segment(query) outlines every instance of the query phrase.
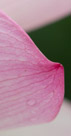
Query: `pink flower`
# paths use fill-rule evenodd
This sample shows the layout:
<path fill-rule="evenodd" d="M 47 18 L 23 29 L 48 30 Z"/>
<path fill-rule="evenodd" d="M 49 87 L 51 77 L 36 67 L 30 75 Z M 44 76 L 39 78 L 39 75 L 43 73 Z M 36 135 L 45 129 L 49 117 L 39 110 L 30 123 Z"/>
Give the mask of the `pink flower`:
<path fill-rule="evenodd" d="M 0 129 L 5 128 L 23 126 L 36 124 L 45 123 L 50 121 L 54 119 L 58 113 L 62 104 L 64 95 L 64 70 L 62 65 L 61 64 L 52 62 L 45 57 L 39 50 L 35 45 L 28 35 L 13 21 L 11 19 L 1 12 L 0 13 Z"/>

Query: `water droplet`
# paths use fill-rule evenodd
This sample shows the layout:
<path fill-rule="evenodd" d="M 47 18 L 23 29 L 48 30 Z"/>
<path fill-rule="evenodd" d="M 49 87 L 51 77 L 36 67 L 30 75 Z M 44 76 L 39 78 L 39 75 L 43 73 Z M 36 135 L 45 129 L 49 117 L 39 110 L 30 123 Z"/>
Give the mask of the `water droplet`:
<path fill-rule="evenodd" d="M 28 105 L 33 106 L 35 104 L 35 100 L 34 99 L 30 99 L 29 101 L 28 99 Z"/>

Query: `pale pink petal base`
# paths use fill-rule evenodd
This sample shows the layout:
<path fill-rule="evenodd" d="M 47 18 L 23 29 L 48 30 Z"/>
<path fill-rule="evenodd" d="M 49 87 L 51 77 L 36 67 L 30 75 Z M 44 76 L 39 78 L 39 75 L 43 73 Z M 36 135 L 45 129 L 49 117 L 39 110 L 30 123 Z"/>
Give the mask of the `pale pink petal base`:
<path fill-rule="evenodd" d="M 1 12 L 0 13 L 0 129 L 7 128 L 22 126 L 31 125 L 36 124 L 49 122 L 49 121 L 53 120 L 59 111 L 62 103 L 63 102 L 64 92 L 64 70 L 62 65 L 58 63 L 54 63 L 50 61 L 42 54 L 29 37 L 17 24 Z"/>
<path fill-rule="evenodd" d="M 50 123 L 37 125 L 29 127 L 30 126 L 26 127 L 14 128 L 15 129 L 1 130 L 0 132 L 0 136 L 71 136 L 71 103 L 68 103 L 68 101 L 64 101 L 64 103 L 63 103 L 60 111 L 57 117 L 58 118 L 54 118 L 56 119 Z"/>

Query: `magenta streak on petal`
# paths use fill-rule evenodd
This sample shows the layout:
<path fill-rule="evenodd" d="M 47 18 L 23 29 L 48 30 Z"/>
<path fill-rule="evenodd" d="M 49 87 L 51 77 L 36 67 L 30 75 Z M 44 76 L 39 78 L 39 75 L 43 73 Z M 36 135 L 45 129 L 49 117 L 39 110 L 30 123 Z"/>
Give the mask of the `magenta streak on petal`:
<path fill-rule="evenodd" d="M 61 64 L 52 62 L 47 59 L 39 50 L 35 45 L 28 35 L 13 21 L 3 13 L 1 11 L 0 13 L 0 129 L 12 127 L 24 126 L 29 125 L 44 123 L 48 122 L 54 119 L 58 113 L 62 104 L 64 95 L 64 70 L 62 65 Z"/>

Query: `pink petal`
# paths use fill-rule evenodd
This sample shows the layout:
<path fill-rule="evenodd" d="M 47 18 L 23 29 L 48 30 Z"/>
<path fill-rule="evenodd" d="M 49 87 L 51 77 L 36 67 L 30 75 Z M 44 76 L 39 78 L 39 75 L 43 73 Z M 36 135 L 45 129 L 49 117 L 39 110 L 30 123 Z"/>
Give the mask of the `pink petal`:
<path fill-rule="evenodd" d="M 47 24 L 48 24 L 61 18 L 71 13 L 71 0 L 0 0 L 0 9 L 4 11 L 11 17 L 20 25 L 26 30 L 28 31 L 44 25 Z"/>
<path fill-rule="evenodd" d="M 48 122 L 54 119 L 57 114 L 59 111 L 63 100 L 64 94 L 64 70 L 62 65 L 58 63 L 55 63 L 50 61 L 42 54 L 29 37 L 18 25 L 5 15 L 4 14 L 0 12 L 0 128 L 5 128 L 23 126 L 36 124 Z"/>
<path fill-rule="evenodd" d="M 62 105 L 60 112 L 58 116 L 53 122 L 46 124 L 41 125 L 41 124 L 37 126 L 37 124 L 34 128 L 34 126 L 30 127 L 22 127 L 14 129 L 4 130 L 0 131 L 0 136 L 71 136 L 71 103 L 65 100 L 63 104 Z"/>

